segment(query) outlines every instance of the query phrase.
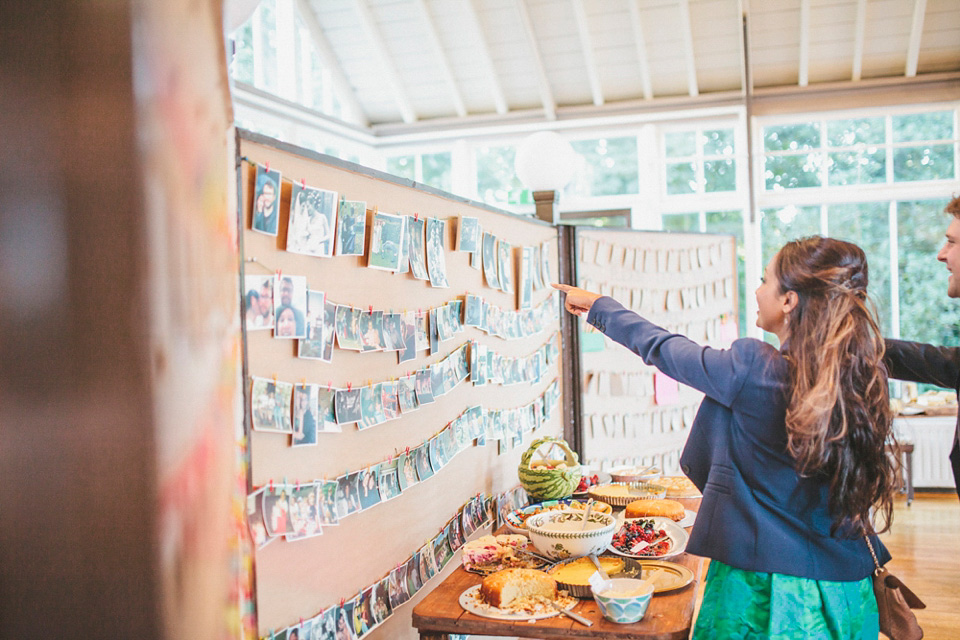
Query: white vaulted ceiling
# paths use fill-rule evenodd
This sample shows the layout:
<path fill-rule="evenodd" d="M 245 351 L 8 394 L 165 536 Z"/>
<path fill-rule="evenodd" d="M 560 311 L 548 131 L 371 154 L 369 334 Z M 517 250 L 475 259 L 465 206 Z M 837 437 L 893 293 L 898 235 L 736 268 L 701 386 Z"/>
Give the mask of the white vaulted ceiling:
<path fill-rule="evenodd" d="M 467 122 L 492 123 L 520 118 L 555 119 L 683 103 L 738 99 L 768 90 L 846 83 L 852 86 L 887 78 L 909 82 L 914 76 L 960 78 L 960 0 L 752 0 L 579 0 L 296 0 L 326 65 L 340 81 L 345 103 L 354 107 L 359 122 L 385 134 L 420 125 L 440 126 Z"/>

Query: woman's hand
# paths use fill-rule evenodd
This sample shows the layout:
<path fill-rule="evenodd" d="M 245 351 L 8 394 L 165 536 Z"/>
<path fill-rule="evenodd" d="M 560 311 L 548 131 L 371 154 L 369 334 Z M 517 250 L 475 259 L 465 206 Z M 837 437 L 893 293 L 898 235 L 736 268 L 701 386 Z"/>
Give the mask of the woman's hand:
<path fill-rule="evenodd" d="M 583 316 L 587 314 L 595 301 L 602 296 L 573 286 L 564 284 L 552 283 L 553 287 L 565 293 L 564 305 L 567 311 L 578 316 Z"/>

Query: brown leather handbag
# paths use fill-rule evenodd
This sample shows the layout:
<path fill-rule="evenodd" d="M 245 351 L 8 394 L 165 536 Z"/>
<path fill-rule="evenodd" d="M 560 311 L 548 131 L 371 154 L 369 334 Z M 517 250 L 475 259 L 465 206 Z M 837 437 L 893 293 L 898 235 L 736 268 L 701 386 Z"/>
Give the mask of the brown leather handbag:
<path fill-rule="evenodd" d="M 876 567 L 872 580 L 879 611 L 879 627 L 881 632 L 892 640 L 920 640 L 924 634 L 911 609 L 924 609 L 925 605 L 905 584 L 880 565 L 869 538 L 864 536 Z"/>

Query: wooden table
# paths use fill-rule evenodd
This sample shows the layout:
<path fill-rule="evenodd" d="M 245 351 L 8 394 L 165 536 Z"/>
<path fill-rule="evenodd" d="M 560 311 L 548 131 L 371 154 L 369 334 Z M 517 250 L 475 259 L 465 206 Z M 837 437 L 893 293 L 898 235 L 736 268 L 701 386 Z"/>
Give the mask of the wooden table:
<path fill-rule="evenodd" d="M 643 619 L 635 624 L 618 624 L 605 620 L 593 599 L 581 599 L 572 610 L 594 622 L 589 628 L 563 615 L 530 622 L 520 621 L 504 621 L 477 616 L 463 610 L 458 601 L 460 593 L 481 582 L 482 577 L 458 568 L 419 603 L 412 612 L 412 621 L 423 640 L 444 640 L 450 634 L 467 634 L 487 636 L 509 636 L 550 639 L 569 638 L 593 639 L 604 638 L 650 640 L 686 640 L 689 636 L 704 563 L 704 558 L 685 553 L 669 560 L 690 568 L 694 573 L 694 581 L 682 589 L 654 596 Z M 699 506 L 700 499 L 682 500 L 686 508 L 694 510 Z"/>

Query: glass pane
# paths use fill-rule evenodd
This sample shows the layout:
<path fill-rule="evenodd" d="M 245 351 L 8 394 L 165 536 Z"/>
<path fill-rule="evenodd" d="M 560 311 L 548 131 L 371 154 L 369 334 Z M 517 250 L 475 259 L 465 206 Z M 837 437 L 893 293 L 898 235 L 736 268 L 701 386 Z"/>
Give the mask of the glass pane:
<path fill-rule="evenodd" d="M 254 77 L 254 60 L 252 26 L 252 21 L 248 20 L 244 25 L 237 29 L 234 33 L 234 46 L 235 50 L 232 62 L 232 75 L 235 80 L 253 85 Z"/>
<path fill-rule="evenodd" d="M 761 236 L 762 258 L 761 273 L 768 262 L 786 242 L 803 237 L 820 234 L 820 212 L 818 206 L 798 207 L 791 205 L 778 209 L 766 209 L 761 212 Z M 752 286 L 759 285 L 759 283 L 748 283 Z"/>
<path fill-rule="evenodd" d="M 936 255 L 943 244 L 946 227 L 952 219 L 950 215 L 943 212 L 947 199 L 897 203 L 898 233 L 898 256 L 900 319 L 900 334 L 903 339 L 948 346 L 960 346 L 960 306 L 946 296 L 947 276 L 945 266 L 937 261 Z"/>
<path fill-rule="evenodd" d="M 894 182 L 925 180 L 943 180 L 954 179 L 954 146 L 949 144 L 918 147 L 909 147 L 894 149 Z"/>
<path fill-rule="evenodd" d="M 449 152 L 441 152 L 443 153 L 427 154 L 422 156 L 422 180 L 424 183 L 439 189 L 450 191 L 452 184 L 452 154 Z"/>
<path fill-rule="evenodd" d="M 782 190 L 786 189 L 821 186 L 820 173 L 821 156 L 817 154 L 772 156 L 765 157 L 765 189 L 770 190 Z"/>
<path fill-rule="evenodd" d="M 728 234 L 736 237 L 736 249 L 739 316 L 738 325 L 740 337 L 746 336 L 747 325 L 746 320 L 746 287 L 745 274 L 746 252 L 744 242 L 743 212 L 735 211 L 706 212 L 706 232 Z"/>
<path fill-rule="evenodd" d="M 834 147 L 845 146 L 852 146 L 856 144 L 883 144 L 885 140 L 885 128 L 883 116 L 873 118 L 862 118 L 827 121 L 827 144 Z"/>
<path fill-rule="evenodd" d="M 877 307 L 881 330 L 888 336 L 891 330 L 890 249 L 889 216 L 889 203 L 885 202 L 832 204 L 828 209 L 828 234 L 833 237 L 857 244 L 866 254 L 868 265 L 868 294 Z"/>
<path fill-rule="evenodd" d="M 386 163 L 386 171 L 394 175 L 412 180 L 416 180 L 415 169 L 415 156 L 411 155 L 387 158 Z"/>
<path fill-rule="evenodd" d="M 828 154 L 828 181 L 831 186 L 882 183 L 886 181 L 886 152 L 881 149 L 872 151 L 856 151 L 834 152 Z"/>
<path fill-rule="evenodd" d="M 820 125 L 812 122 L 765 127 L 763 128 L 764 148 L 767 151 L 807 150 L 820 147 Z"/>
<path fill-rule="evenodd" d="M 275 94 L 278 90 L 278 78 L 277 41 L 275 0 L 263 0 L 256 10 L 260 12 L 261 22 L 260 41 L 255 44 L 262 63 L 262 71 L 258 76 L 262 79 L 262 83 L 257 87 Z"/>
<path fill-rule="evenodd" d="M 523 186 L 515 172 L 515 159 L 516 149 L 512 146 L 502 146 L 500 147 L 484 147 L 476 149 L 477 183 L 477 190 L 479 199 L 488 203 L 507 203 L 517 199 L 524 190 Z"/>
<path fill-rule="evenodd" d="M 948 111 L 938 112 L 893 116 L 893 142 L 944 140 L 953 140 L 953 111 Z"/>
<path fill-rule="evenodd" d="M 667 158 L 691 156 L 695 155 L 696 151 L 696 135 L 695 131 L 688 131 L 684 132 L 669 132 L 664 134 L 665 153 Z"/>
<path fill-rule="evenodd" d="M 575 141 L 571 144 L 576 153 L 582 157 L 588 180 L 578 181 L 572 191 L 578 195 L 593 196 L 628 194 L 636 194 L 639 190 L 638 159 L 637 139 L 634 135 L 629 137 Z"/>
<path fill-rule="evenodd" d="M 687 194 L 696 192 L 696 181 L 694 163 L 680 163 L 678 164 L 666 164 L 666 171 L 667 194 Z"/>
<path fill-rule="evenodd" d="M 723 160 L 704 161 L 705 192 L 711 192 L 736 191 L 736 177 L 735 164 L 733 159 L 727 159 Z"/>
<path fill-rule="evenodd" d="M 666 214 L 662 214 L 662 226 L 664 230 L 670 231 L 693 232 L 700 232 L 699 218 L 699 214 L 695 212 L 694 213 Z"/>
<path fill-rule="evenodd" d="M 703 135 L 703 153 L 705 156 L 718 155 L 733 155 L 735 150 L 734 143 L 734 131 L 731 127 L 730 129 L 704 130 Z"/>

